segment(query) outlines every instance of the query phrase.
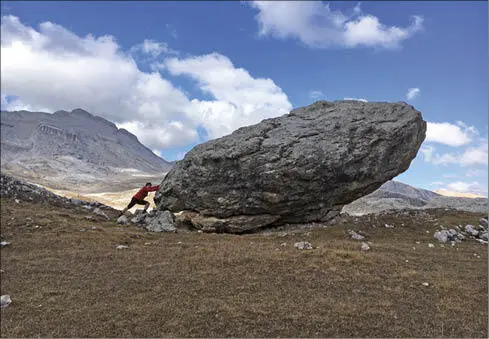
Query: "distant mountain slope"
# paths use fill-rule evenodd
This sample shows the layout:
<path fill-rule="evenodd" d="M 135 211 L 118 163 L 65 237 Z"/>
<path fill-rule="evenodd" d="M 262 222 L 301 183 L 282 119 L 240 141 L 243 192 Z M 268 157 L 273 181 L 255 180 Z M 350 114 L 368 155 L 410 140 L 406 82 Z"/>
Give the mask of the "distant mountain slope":
<path fill-rule="evenodd" d="M 58 183 L 57 187 L 61 187 L 60 182 L 84 185 L 103 180 L 119 181 L 131 175 L 148 176 L 160 175 L 170 169 L 172 164 L 157 156 L 150 150 L 139 142 L 136 136 L 123 129 L 119 129 L 111 122 L 103 118 L 95 116 L 81 109 L 76 109 L 71 112 L 59 111 L 53 114 L 23 111 L 13 112 L 1 112 L 1 167 L 2 171 L 13 173 L 18 176 L 30 179 L 40 178 L 47 184 Z"/>
<path fill-rule="evenodd" d="M 457 197 L 476 198 L 485 198 L 485 196 L 479 194 L 469 193 L 465 193 L 450 191 L 442 189 L 439 189 L 434 191 L 434 192 L 439 194 L 440 195 L 450 197 Z"/>
<path fill-rule="evenodd" d="M 352 215 L 360 215 L 378 213 L 387 210 L 412 209 L 447 208 L 472 212 L 479 212 L 486 213 L 488 209 L 488 198 L 478 198 L 478 199 L 459 197 L 445 197 L 431 191 L 413 187 L 409 185 L 396 181 L 388 181 L 377 190 L 372 193 L 344 206 L 342 212 Z"/>

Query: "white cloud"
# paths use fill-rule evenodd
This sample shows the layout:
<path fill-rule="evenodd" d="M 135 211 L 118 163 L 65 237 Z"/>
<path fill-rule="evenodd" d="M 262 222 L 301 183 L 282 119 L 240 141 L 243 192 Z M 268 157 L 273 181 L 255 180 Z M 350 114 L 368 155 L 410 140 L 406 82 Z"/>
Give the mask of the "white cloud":
<path fill-rule="evenodd" d="M 359 98 L 345 97 L 344 100 L 360 101 L 361 102 L 367 102 L 369 101 L 363 98 Z"/>
<path fill-rule="evenodd" d="M 488 146 L 487 142 L 480 145 L 481 146 L 467 148 L 461 156 L 460 158 L 460 162 L 462 166 L 478 165 L 488 165 Z"/>
<path fill-rule="evenodd" d="M 265 118 L 275 117 L 290 112 L 292 106 L 284 92 L 270 79 L 254 78 L 245 70 L 241 68 L 236 68 L 228 58 L 218 53 L 213 53 L 207 55 L 183 59 L 173 58 L 166 60 L 165 66 L 172 75 L 186 75 L 197 81 L 200 88 L 203 92 L 211 95 L 217 100 L 209 101 L 204 101 L 193 99 L 192 103 L 198 112 L 194 117 L 195 121 L 206 128 L 211 138 L 223 136 L 242 126 L 258 123 Z"/>
<path fill-rule="evenodd" d="M 322 91 L 318 90 L 312 90 L 309 94 L 310 99 L 314 100 L 323 99 L 324 101 L 325 95 Z"/>
<path fill-rule="evenodd" d="M 471 142 L 472 138 L 471 137 L 474 133 L 475 127 L 459 126 L 446 122 L 441 123 L 427 122 L 426 142 L 435 142 L 451 146 L 462 146 L 467 144 Z"/>
<path fill-rule="evenodd" d="M 458 181 L 449 183 L 441 182 L 436 181 L 429 185 L 435 187 L 432 189 L 437 189 L 454 192 L 461 193 L 468 193 L 486 196 L 488 195 L 488 187 L 482 184 L 477 181 L 468 182 Z"/>
<path fill-rule="evenodd" d="M 418 88 L 409 88 L 407 94 L 406 93 L 406 98 L 407 100 L 411 100 L 417 97 L 420 93 L 420 89 Z"/>
<path fill-rule="evenodd" d="M 158 57 L 162 54 L 178 54 L 180 53 L 168 47 L 168 44 L 164 42 L 157 42 L 149 39 L 145 39 L 142 44 L 138 44 L 132 47 L 131 50 L 132 53 L 142 53 L 150 56 L 154 58 Z"/>
<path fill-rule="evenodd" d="M 181 121 L 187 125 L 193 122 L 187 117 L 192 106 L 185 95 L 157 73 L 145 73 L 139 70 L 133 58 L 119 49 L 113 37 L 107 36 L 96 37 L 90 36 L 80 37 L 58 25 L 48 22 L 42 23 L 38 31 L 21 23 L 17 17 L 3 16 L 1 27 L 2 38 L 1 45 L 1 89 L 3 94 L 19 96 L 19 100 L 28 110 L 37 110 L 44 107 L 53 110 L 81 108 L 119 124 L 125 123 L 135 120 L 140 121 L 136 135 L 147 146 L 153 149 L 158 149 L 168 145 L 178 145 L 182 143 L 191 143 L 194 139 L 182 140 L 180 132 L 167 127 L 171 121 Z M 165 136 L 166 144 L 162 144 L 153 134 L 160 134 L 163 129 L 174 133 Z"/>
<path fill-rule="evenodd" d="M 442 165 L 451 164 L 457 164 L 463 167 L 482 165 L 484 166 L 488 166 L 488 146 L 487 141 L 482 141 L 478 146 L 472 146 L 467 148 L 462 152 L 454 152 L 441 154 L 435 153 L 436 149 L 432 146 L 423 146 L 420 151 L 423 153 L 425 161 L 430 162 L 437 165 L 444 164 Z"/>
<path fill-rule="evenodd" d="M 422 153 L 426 162 L 431 162 L 433 158 L 433 153 L 435 150 L 436 149 L 432 146 L 423 146 L 420 150 Z"/>
<path fill-rule="evenodd" d="M 486 177 L 488 176 L 488 172 L 486 169 L 485 171 L 480 169 L 468 169 L 465 175 L 467 177 Z"/>
<path fill-rule="evenodd" d="M 101 116 L 134 133 L 140 141 L 151 149 L 161 149 L 190 145 L 200 140 L 196 129 L 202 125 L 211 137 L 223 135 L 239 127 L 290 111 L 291 105 L 282 90 L 270 79 L 255 79 L 244 69 L 236 69 L 225 56 L 215 54 L 182 60 L 174 59 L 169 61 L 174 74 L 188 74 L 199 81 L 203 89 L 215 97 L 214 101 L 191 100 L 186 93 L 179 89 L 157 72 L 144 72 L 139 69 L 133 55 L 135 50 L 150 57 L 165 55 L 171 52 L 166 44 L 148 40 L 126 52 L 121 49 L 113 36 L 94 37 L 90 35 L 81 37 L 58 25 L 48 22 L 42 23 L 37 30 L 23 24 L 15 16 L 3 16 L 1 26 L 1 81 L 2 105 L 12 109 L 24 109 L 42 111 L 70 110 L 76 108 L 82 108 L 96 115 Z M 14 96 L 19 98 L 7 103 L 6 96 Z"/>
<path fill-rule="evenodd" d="M 450 183 L 446 185 L 446 188 L 451 191 L 454 191 L 464 193 L 487 194 L 487 187 L 485 187 L 478 182 L 476 181 L 470 182 L 466 182 L 459 181 L 451 183 Z"/>
<path fill-rule="evenodd" d="M 362 13 L 359 4 L 346 14 L 340 11 L 332 10 L 329 5 L 319 1 L 288 2 L 284 1 L 254 1 L 249 4 L 258 11 L 256 18 L 259 25 L 259 35 L 264 36 L 269 35 L 280 39 L 293 38 L 297 39 L 306 45 L 315 48 L 342 47 L 351 48 L 359 46 L 390 48 L 396 48 L 400 46 L 401 42 L 409 38 L 414 34 L 422 29 L 423 18 L 419 16 L 414 16 L 410 25 L 404 28 L 393 26 L 387 26 L 381 23 L 377 17 Z"/>

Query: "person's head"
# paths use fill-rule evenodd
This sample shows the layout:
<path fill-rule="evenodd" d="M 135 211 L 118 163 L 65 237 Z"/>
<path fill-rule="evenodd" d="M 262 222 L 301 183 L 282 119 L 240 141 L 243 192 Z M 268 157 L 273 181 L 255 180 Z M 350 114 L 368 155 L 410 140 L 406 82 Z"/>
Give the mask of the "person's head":
<path fill-rule="evenodd" d="M 152 186 L 151 182 L 148 182 L 144 185 L 147 187 L 148 187 Z"/>

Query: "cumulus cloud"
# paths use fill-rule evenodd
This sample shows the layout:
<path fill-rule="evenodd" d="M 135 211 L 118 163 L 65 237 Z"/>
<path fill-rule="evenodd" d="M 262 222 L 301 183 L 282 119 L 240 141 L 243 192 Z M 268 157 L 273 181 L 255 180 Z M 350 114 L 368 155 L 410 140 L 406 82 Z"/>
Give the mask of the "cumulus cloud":
<path fill-rule="evenodd" d="M 432 146 L 423 146 L 420 151 L 423 153 L 425 161 L 430 162 L 437 165 L 457 164 L 463 167 L 482 165 L 483 166 L 488 166 L 488 146 L 487 141 L 482 141 L 479 145 L 475 146 L 468 147 L 462 152 L 452 152 L 441 154 L 434 152 L 437 150 Z"/>
<path fill-rule="evenodd" d="M 427 122 L 426 142 L 434 142 L 456 147 L 465 145 L 471 142 L 473 138 L 471 137 L 478 133 L 474 127 L 470 127 L 460 122 L 457 124 L 453 124 L 446 122 L 441 123 L 431 122 Z"/>
<path fill-rule="evenodd" d="M 380 22 L 379 18 L 362 12 L 359 3 L 347 13 L 337 10 L 332 10 L 329 5 L 319 1 L 290 2 L 284 1 L 254 1 L 249 4 L 258 11 L 256 18 L 259 25 L 259 35 L 264 36 L 271 36 L 281 39 L 293 38 L 299 40 L 309 47 L 318 48 L 340 47 L 351 48 L 360 46 L 388 48 L 397 48 L 405 40 L 409 38 L 422 29 L 423 18 L 419 16 L 413 16 L 410 24 L 406 27 L 388 26 Z"/>
<path fill-rule="evenodd" d="M 318 90 L 312 90 L 309 94 L 310 99 L 314 100 L 323 99 L 325 98 L 325 94 L 322 91 Z"/>
<path fill-rule="evenodd" d="M 445 188 L 450 191 L 452 191 L 464 193 L 470 193 L 483 195 L 487 196 L 488 191 L 486 186 L 483 185 L 476 181 L 468 182 L 456 181 L 458 182 L 449 183 L 445 185 Z"/>
<path fill-rule="evenodd" d="M 369 101 L 363 98 L 359 98 L 345 97 L 344 100 L 360 101 L 361 102 L 367 102 Z"/>
<path fill-rule="evenodd" d="M 407 94 L 406 93 L 406 98 L 407 100 L 411 100 L 417 97 L 420 93 L 420 89 L 418 88 L 409 88 Z"/>
<path fill-rule="evenodd" d="M 126 129 L 137 136 L 140 141 L 151 149 L 159 150 L 171 147 L 188 146 L 199 141 L 198 128 L 204 128 L 210 137 L 220 136 L 244 125 L 257 122 L 263 118 L 284 114 L 292 107 L 283 91 L 271 79 L 255 79 L 244 69 L 234 67 L 229 59 L 222 55 L 215 54 L 181 60 L 173 59 L 168 62 L 174 74 L 187 74 L 199 81 L 202 89 L 215 97 L 215 101 L 202 101 L 191 98 L 158 72 L 144 72 L 140 70 L 134 57 L 135 52 L 152 58 L 172 55 L 166 44 L 148 40 L 127 51 L 123 51 L 112 36 L 79 36 L 59 25 L 49 22 L 41 23 L 38 29 L 23 24 L 16 16 L 3 16 L 1 26 L 1 79 L 2 107 L 10 110 L 23 109 L 41 111 L 71 110 L 75 108 L 81 108 L 114 122 L 118 127 Z M 16 99 L 6 100 L 13 95 Z"/>
<path fill-rule="evenodd" d="M 211 138 L 223 136 L 242 126 L 258 123 L 265 118 L 275 117 L 290 112 L 292 106 L 284 92 L 270 79 L 254 78 L 244 69 L 235 67 L 228 58 L 218 53 L 213 53 L 207 55 L 183 59 L 171 58 L 166 60 L 165 66 L 172 75 L 186 75 L 196 81 L 199 87 L 203 92 L 212 96 L 216 100 L 203 100 L 193 99 L 192 103 L 197 111 L 194 116 L 195 120 L 206 129 Z"/>

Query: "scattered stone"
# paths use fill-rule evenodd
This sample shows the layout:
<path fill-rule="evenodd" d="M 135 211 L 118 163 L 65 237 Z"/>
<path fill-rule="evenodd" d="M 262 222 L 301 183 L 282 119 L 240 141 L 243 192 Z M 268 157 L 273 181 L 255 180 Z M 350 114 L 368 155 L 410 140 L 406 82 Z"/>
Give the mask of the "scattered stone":
<path fill-rule="evenodd" d="M 278 234 L 278 237 L 284 237 L 288 235 L 288 233 L 286 232 L 282 232 Z"/>
<path fill-rule="evenodd" d="M 176 232 L 177 229 L 174 225 L 174 217 L 170 211 L 157 211 L 153 217 L 147 217 L 145 220 L 145 227 L 148 231 L 155 232 Z"/>
<path fill-rule="evenodd" d="M 352 230 L 348 230 L 348 234 L 351 236 L 349 237 L 355 240 L 361 240 L 365 239 L 365 236 L 362 235 Z"/>
<path fill-rule="evenodd" d="M 92 226 L 91 229 L 93 230 L 97 230 L 99 229 L 95 226 Z"/>
<path fill-rule="evenodd" d="M 394 226 L 389 224 L 385 224 L 385 228 L 394 228 Z"/>
<path fill-rule="evenodd" d="M 406 259 L 405 262 L 408 263 L 410 261 Z"/>
<path fill-rule="evenodd" d="M 466 239 L 466 236 L 464 234 L 460 233 L 458 233 L 457 236 L 458 239 L 462 241 Z"/>
<path fill-rule="evenodd" d="M 435 238 L 439 241 L 443 243 L 446 243 L 448 240 L 448 232 L 446 230 L 442 230 L 440 231 L 436 231 L 434 235 L 434 239 Z"/>
<path fill-rule="evenodd" d="M 455 229 L 450 229 L 449 228 L 448 233 L 450 237 L 451 238 L 456 237 L 458 233 Z"/>
<path fill-rule="evenodd" d="M 429 283 L 425 282 L 423 282 L 422 285 L 426 287 L 430 286 L 429 285 Z"/>
<path fill-rule="evenodd" d="M 429 248 L 433 248 L 436 246 L 434 244 L 430 243 L 428 245 Z"/>
<path fill-rule="evenodd" d="M 93 213 L 101 216 L 107 219 L 108 220 L 110 220 L 110 217 L 109 217 L 98 207 L 93 210 Z"/>
<path fill-rule="evenodd" d="M 285 242 L 284 242 L 279 245 L 283 247 L 284 247 L 288 244 Z"/>
<path fill-rule="evenodd" d="M 119 245 L 115 247 L 117 248 L 115 249 L 127 249 L 130 247 L 126 245 Z"/>
<path fill-rule="evenodd" d="M 311 250 L 313 248 L 311 243 L 304 241 L 299 241 L 301 242 L 296 242 L 294 245 L 294 247 L 300 250 Z"/>
<path fill-rule="evenodd" d="M 15 199 L 15 203 L 19 204 L 20 202 L 20 200 L 19 199 Z"/>
<path fill-rule="evenodd" d="M 416 244 L 420 244 L 420 241 L 416 241 Z"/>
<path fill-rule="evenodd" d="M 480 240 L 486 241 L 487 243 L 489 236 L 488 231 L 483 231 L 485 232 L 480 232 L 479 236 Z"/>
<path fill-rule="evenodd" d="M 364 251 L 368 251 L 372 248 L 367 244 L 368 243 L 362 242 L 361 246 L 361 250 Z"/>
<path fill-rule="evenodd" d="M 1 308 L 5 308 L 9 306 L 10 305 L 12 301 L 9 295 L 1 295 L 0 300 L 0 306 Z"/>
<path fill-rule="evenodd" d="M 90 215 L 85 217 L 88 221 L 94 221 L 95 220 L 93 216 Z"/>
<path fill-rule="evenodd" d="M 11 242 L 3 241 L 1 243 L 0 241 L 0 245 L 2 248 L 7 246 L 11 244 Z"/>
<path fill-rule="evenodd" d="M 465 226 L 465 231 L 473 236 L 477 236 L 479 233 L 479 231 L 474 228 L 474 226 L 469 224 Z"/>
<path fill-rule="evenodd" d="M 150 216 L 154 217 L 155 215 L 155 213 L 151 213 L 151 215 L 147 213 L 143 210 L 141 209 L 139 209 L 135 211 L 134 215 L 135 215 L 131 220 L 131 222 L 136 224 L 140 224 L 144 223 L 145 219 Z"/>
<path fill-rule="evenodd" d="M 71 198 L 70 200 L 73 205 L 78 206 L 82 204 L 83 202 L 80 200 L 79 199 Z"/>
<path fill-rule="evenodd" d="M 484 218 L 481 218 L 479 221 L 479 225 L 486 229 L 488 228 L 488 219 Z"/>
<path fill-rule="evenodd" d="M 129 225 L 130 223 L 128 219 L 125 215 L 121 215 L 117 220 L 116 223 L 118 224 L 125 225 Z"/>

